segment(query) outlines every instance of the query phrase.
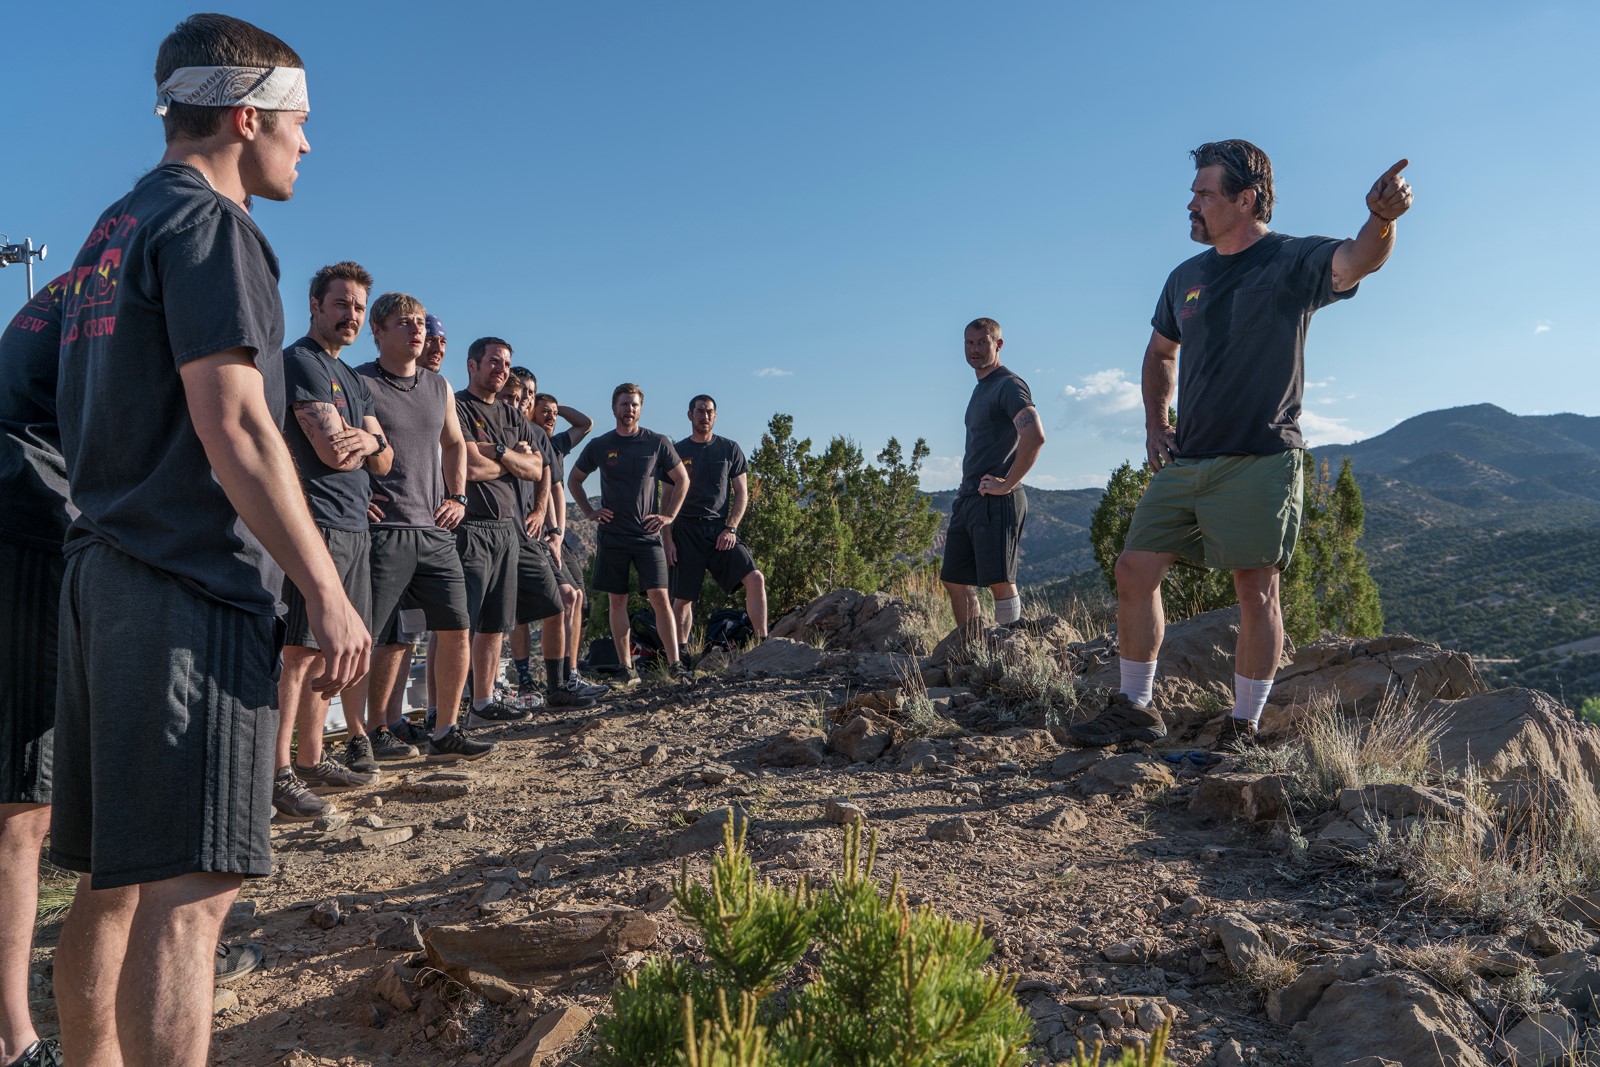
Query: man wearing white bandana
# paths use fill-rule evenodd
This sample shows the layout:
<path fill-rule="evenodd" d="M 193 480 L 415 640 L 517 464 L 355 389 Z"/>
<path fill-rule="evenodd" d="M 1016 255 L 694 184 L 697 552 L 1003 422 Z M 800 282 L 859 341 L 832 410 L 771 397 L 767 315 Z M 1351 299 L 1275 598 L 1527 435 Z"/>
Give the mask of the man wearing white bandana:
<path fill-rule="evenodd" d="M 196 15 L 177 26 L 157 52 L 156 82 L 167 147 L 161 163 L 104 213 L 78 252 L 62 311 L 58 406 L 71 499 L 80 511 L 66 534 L 60 643 L 51 854 L 54 863 L 84 873 L 56 953 L 55 987 L 67 1063 L 201 1067 L 209 1052 L 213 958 L 221 925 L 244 877 L 269 874 L 279 587 L 285 573 L 302 593 L 324 666 L 310 687 L 331 695 L 363 676 L 371 639 L 309 514 L 283 435 L 282 311 L 276 257 L 244 206 L 252 196 L 287 201 L 293 194 L 308 108 L 302 62 L 283 41 L 245 22 L 222 15 Z"/>

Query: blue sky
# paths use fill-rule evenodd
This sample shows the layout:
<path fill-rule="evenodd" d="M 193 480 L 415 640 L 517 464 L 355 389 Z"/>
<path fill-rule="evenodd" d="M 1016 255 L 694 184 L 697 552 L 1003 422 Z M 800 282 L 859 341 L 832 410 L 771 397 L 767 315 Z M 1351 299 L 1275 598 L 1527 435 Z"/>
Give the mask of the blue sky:
<path fill-rule="evenodd" d="M 447 322 L 453 344 L 447 373 L 460 385 L 467 341 L 483 333 L 507 337 L 547 388 L 604 420 L 611 386 L 630 379 L 646 387 L 645 424 L 680 437 L 689 395 L 711 391 L 721 402 L 720 431 L 752 448 L 773 411 L 790 412 L 803 436 L 850 435 L 872 453 L 889 437 L 929 440 L 928 488 L 956 482 L 970 377 L 962 359 L 961 326 L 981 314 L 1004 323 L 1006 362 L 1030 381 L 1050 438 L 1030 483 L 1063 488 L 1101 484 L 1114 464 L 1143 452 L 1136 380 L 1155 297 L 1169 269 L 1200 248 L 1187 241 L 1188 149 L 1205 140 L 1245 136 L 1273 155 L 1279 195 L 1274 227 L 1288 233 L 1353 234 L 1371 181 L 1403 155 L 1418 196 L 1393 262 L 1351 302 L 1319 313 L 1308 344 L 1306 429 L 1315 445 L 1371 435 L 1425 409 L 1489 401 L 1519 413 L 1600 411 L 1593 343 L 1581 332 L 1598 305 L 1590 260 L 1600 240 L 1592 44 L 1600 37 L 1600 10 L 1591 4 L 1260 5 L 919 3 L 317 4 L 278 0 L 224 8 L 279 34 L 304 56 L 310 77 L 312 146 L 291 203 L 261 205 L 257 216 L 281 258 L 291 338 L 303 322 L 305 280 L 322 263 L 355 257 L 387 288 L 412 291 Z M 42 279 L 65 267 L 97 214 L 161 154 L 151 75 L 156 45 L 189 5 L 90 1 L 71 6 L 9 5 L 4 19 L 13 75 L 1 128 L 9 155 L 0 182 L 0 231 L 51 244 Z M 0 300 L 23 301 L 22 270 L 0 272 Z"/>

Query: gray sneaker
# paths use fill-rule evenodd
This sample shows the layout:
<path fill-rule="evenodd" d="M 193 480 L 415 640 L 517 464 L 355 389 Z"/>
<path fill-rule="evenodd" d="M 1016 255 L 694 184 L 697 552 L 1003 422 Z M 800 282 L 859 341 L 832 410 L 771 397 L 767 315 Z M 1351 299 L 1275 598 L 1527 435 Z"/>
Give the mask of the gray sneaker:
<path fill-rule="evenodd" d="M 497 726 L 509 723 L 526 721 L 532 717 L 529 711 L 511 706 L 498 699 L 493 699 L 484 708 L 471 710 L 470 726 Z"/>
<path fill-rule="evenodd" d="M 611 692 L 611 686 L 597 683 L 588 678 L 574 669 L 570 674 L 565 684 L 568 689 L 581 695 L 593 697 L 597 700 Z"/>
<path fill-rule="evenodd" d="M 1068 734 L 1081 745 L 1099 747 L 1130 741 L 1152 742 L 1165 737 L 1167 730 L 1161 715 L 1151 706 L 1138 704 L 1125 694 L 1117 693 L 1109 699 L 1105 711 L 1093 719 L 1068 726 Z"/>
<path fill-rule="evenodd" d="M 339 790 L 370 784 L 378 778 L 377 773 L 356 771 L 337 760 L 326 756 L 313 767 L 307 768 L 296 764 L 293 768 L 295 775 L 311 790 Z"/>
<path fill-rule="evenodd" d="M 592 697 L 583 695 L 563 685 L 555 687 L 549 694 L 547 706 L 553 709 L 580 709 L 594 706 L 596 700 Z"/>
<path fill-rule="evenodd" d="M 419 757 L 419 750 L 385 726 L 379 728 L 370 735 L 374 758 L 380 761 L 390 761 L 412 759 Z"/>
<path fill-rule="evenodd" d="M 273 806 L 279 817 L 287 821 L 312 821 L 334 810 L 333 805 L 312 793 L 291 769 L 287 768 L 275 775 L 273 782 Z"/>
<path fill-rule="evenodd" d="M 257 944 L 243 943 L 231 946 L 219 941 L 214 962 L 214 984 L 220 987 L 231 984 L 259 967 L 264 957 L 264 949 Z"/>
<path fill-rule="evenodd" d="M 462 759 L 473 760 L 489 755 L 497 749 L 497 743 L 477 740 L 470 737 L 468 733 L 458 725 L 450 728 L 442 737 L 429 740 L 427 758 L 428 762 L 451 762 Z"/>
<path fill-rule="evenodd" d="M 370 737 L 365 734 L 357 734 L 349 737 L 342 763 L 352 770 L 376 774 L 379 770 Z"/>

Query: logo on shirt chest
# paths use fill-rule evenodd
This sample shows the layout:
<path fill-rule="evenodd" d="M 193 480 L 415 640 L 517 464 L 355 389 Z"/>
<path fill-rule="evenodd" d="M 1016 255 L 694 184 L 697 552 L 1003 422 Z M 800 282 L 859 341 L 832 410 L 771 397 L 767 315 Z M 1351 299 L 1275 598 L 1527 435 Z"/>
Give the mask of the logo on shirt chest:
<path fill-rule="evenodd" d="M 619 454 L 618 450 L 606 450 L 606 461 L 607 466 L 615 467 L 618 463 Z"/>
<path fill-rule="evenodd" d="M 684 457 L 682 461 L 687 473 L 692 475 L 694 468 L 694 461 L 693 457 Z"/>
<path fill-rule="evenodd" d="M 1179 318 L 1186 320 L 1194 316 L 1198 311 L 1200 299 L 1205 286 L 1200 285 L 1189 288 L 1185 293 L 1179 313 Z"/>
<path fill-rule="evenodd" d="M 345 410 L 347 406 L 343 392 L 339 384 L 336 380 L 330 380 L 330 384 L 333 404 L 338 410 Z"/>

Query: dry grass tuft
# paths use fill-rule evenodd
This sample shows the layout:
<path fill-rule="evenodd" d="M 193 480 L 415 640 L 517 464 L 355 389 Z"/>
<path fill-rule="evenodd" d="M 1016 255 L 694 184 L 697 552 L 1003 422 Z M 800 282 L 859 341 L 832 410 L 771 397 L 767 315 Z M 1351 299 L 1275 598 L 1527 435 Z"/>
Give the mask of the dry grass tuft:
<path fill-rule="evenodd" d="M 47 863 L 41 867 L 36 926 L 42 928 L 59 922 L 64 919 L 72 904 L 78 883 L 78 876 L 68 871 L 62 870 Z"/>

